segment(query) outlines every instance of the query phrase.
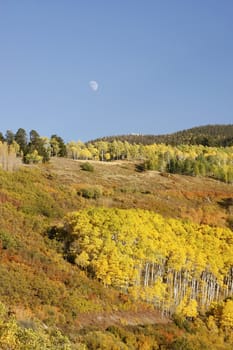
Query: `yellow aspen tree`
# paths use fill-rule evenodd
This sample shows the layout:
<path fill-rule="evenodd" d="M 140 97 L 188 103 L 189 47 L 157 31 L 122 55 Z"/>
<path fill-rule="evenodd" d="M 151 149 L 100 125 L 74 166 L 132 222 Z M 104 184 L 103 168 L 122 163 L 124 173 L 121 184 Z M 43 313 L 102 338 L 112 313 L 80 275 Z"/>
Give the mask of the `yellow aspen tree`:
<path fill-rule="evenodd" d="M 233 300 L 230 299 L 226 301 L 224 306 L 223 307 L 221 319 L 221 326 L 224 328 L 232 328 L 233 330 Z"/>

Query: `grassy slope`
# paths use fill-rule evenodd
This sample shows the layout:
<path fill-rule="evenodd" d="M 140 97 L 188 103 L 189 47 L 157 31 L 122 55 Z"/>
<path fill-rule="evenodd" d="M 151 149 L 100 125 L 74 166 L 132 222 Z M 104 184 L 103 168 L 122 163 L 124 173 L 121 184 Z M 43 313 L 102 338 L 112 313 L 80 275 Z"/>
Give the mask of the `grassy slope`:
<path fill-rule="evenodd" d="M 219 226 L 226 226 L 228 220 L 231 215 L 232 208 L 224 205 L 228 198 L 233 198 L 233 190 L 232 185 L 228 185 L 221 182 L 206 178 L 175 175 L 171 174 L 162 174 L 154 171 L 140 172 L 135 171 L 136 164 L 131 162 L 92 162 L 96 171 L 90 172 L 80 171 L 80 165 L 83 161 L 74 161 L 67 159 L 53 159 L 51 162 L 51 171 L 55 172 L 60 181 L 69 185 L 75 190 L 85 187 L 99 186 L 103 194 L 97 201 L 87 200 L 82 199 L 82 207 L 93 205 L 112 207 L 129 208 L 140 208 L 152 210 L 166 216 L 191 220 L 195 222 Z"/>
<path fill-rule="evenodd" d="M 95 169 L 93 173 L 80 170 L 80 161 L 74 161 L 66 159 L 53 159 L 49 165 L 32 168 L 25 167 L 14 173 L 0 172 L 0 236 L 2 243 L 0 247 L 0 291 L 1 301 L 8 305 L 17 318 L 22 321 L 37 317 L 48 325 L 56 325 L 67 331 L 75 333 L 77 328 L 91 326 L 106 327 L 112 324 L 128 324 L 161 322 L 160 316 L 143 305 L 136 305 L 116 291 L 103 288 L 98 282 L 87 278 L 85 273 L 65 262 L 59 252 L 59 244 L 46 238 L 47 227 L 59 222 L 66 212 L 90 206 L 103 206 L 129 208 L 136 207 L 150 209 L 167 216 L 185 218 L 193 221 L 222 226 L 226 225 L 231 213 L 232 208 L 223 205 L 225 200 L 232 197 L 233 190 L 232 185 L 228 185 L 209 179 L 187 177 L 176 175 L 168 176 L 154 172 L 139 173 L 135 171 L 135 164 L 126 162 L 114 163 L 93 163 Z M 100 188 L 101 196 L 97 199 L 86 199 L 77 195 L 80 188 L 96 187 Z"/>
<path fill-rule="evenodd" d="M 55 324 L 63 328 L 75 326 L 79 327 L 88 322 L 84 316 L 87 312 L 93 315 L 98 311 L 108 324 L 106 313 L 110 313 L 116 310 L 122 311 L 130 310 L 136 313 L 140 310 L 148 308 L 144 305 L 133 305 L 129 300 L 122 298 L 121 294 L 113 290 L 105 289 L 96 281 L 87 278 L 84 272 L 77 269 L 65 261 L 59 251 L 59 243 L 47 239 L 47 231 L 50 226 L 58 223 L 66 212 L 80 208 L 86 205 L 85 200 L 79 197 L 76 190 L 76 181 L 67 181 L 66 177 L 57 176 L 58 171 L 54 171 L 53 165 L 36 168 L 29 168 L 25 167 L 14 173 L 6 172 L 0 172 L 0 266 L 0 300 L 10 307 L 11 311 L 21 320 L 37 317 L 48 325 Z M 56 164 L 63 167 L 65 161 L 57 160 Z M 85 173 L 86 182 L 90 181 L 90 174 Z M 156 311 L 151 319 L 160 318 Z M 67 176 L 73 176 L 67 169 Z M 83 176 L 80 170 L 76 168 L 75 172 L 79 172 Z"/>

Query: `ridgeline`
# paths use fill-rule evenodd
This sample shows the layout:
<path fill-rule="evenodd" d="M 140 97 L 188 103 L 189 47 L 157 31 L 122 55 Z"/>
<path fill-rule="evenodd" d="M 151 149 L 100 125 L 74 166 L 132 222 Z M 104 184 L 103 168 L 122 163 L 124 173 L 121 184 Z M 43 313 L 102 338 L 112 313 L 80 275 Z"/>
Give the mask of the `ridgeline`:
<path fill-rule="evenodd" d="M 220 125 L 208 125 L 196 127 L 184 130 L 169 134 L 159 135 L 152 135 L 134 134 L 122 135 L 110 136 L 96 139 L 88 142 L 93 143 L 99 141 L 104 141 L 111 142 L 115 140 L 122 141 L 122 142 L 126 141 L 131 144 L 135 143 L 136 144 L 150 145 L 155 143 L 159 144 L 163 143 L 164 144 L 175 146 L 182 144 L 195 145 L 201 145 L 215 147 L 224 147 L 233 145 L 233 124 L 225 125 L 218 124 Z"/>

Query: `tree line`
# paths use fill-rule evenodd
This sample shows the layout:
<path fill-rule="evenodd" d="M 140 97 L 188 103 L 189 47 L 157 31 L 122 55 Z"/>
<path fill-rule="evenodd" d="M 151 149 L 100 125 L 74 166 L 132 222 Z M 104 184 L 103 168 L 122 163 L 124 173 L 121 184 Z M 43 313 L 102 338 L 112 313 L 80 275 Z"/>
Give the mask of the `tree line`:
<path fill-rule="evenodd" d="M 126 141 L 132 144 L 135 143 L 140 143 L 144 145 L 148 145 L 156 143 L 159 144 L 163 143 L 164 144 L 176 146 L 180 144 L 197 145 L 201 145 L 215 147 L 224 147 L 233 145 L 233 124 L 227 125 L 218 125 L 209 125 L 196 127 L 189 129 L 184 130 L 169 134 L 159 135 L 130 134 L 126 135 L 111 136 L 97 139 L 91 142 L 102 141 L 112 142 L 113 140 L 122 141 L 122 142 Z"/>
<path fill-rule="evenodd" d="M 208 176 L 227 183 L 233 183 L 233 146 L 221 147 L 212 147 L 200 144 L 196 145 L 180 144 L 175 146 L 162 143 L 146 145 L 139 143 L 132 143 L 115 139 L 112 141 L 98 141 L 85 143 L 81 141 L 72 141 L 66 144 L 61 137 L 55 134 L 50 137 L 41 137 L 36 130 L 31 130 L 28 136 L 24 129 L 20 128 L 15 134 L 8 129 L 4 137 L 0 132 L 0 162 L 3 168 L 7 169 L 13 158 L 20 157 L 26 164 L 50 161 L 49 160 L 51 156 L 66 157 L 76 160 L 92 160 L 103 161 L 126 160 L 134 161 L 138 163 L 137 170 L 154 170 L 162 172 L 175 173 L 193 176 Z M 10 161 L 7 161 L 7 156 Z"/>
<path fill-rule="evenodd" d="M 131 144 L 126 141 L 125 142 L 115 140 L 111 142 L 103 141 L 97 141 L 93 143 L 73 142 L 67 143 L 67 156 L 73 159 L 100 160 L 100 161 L 129 160 L 139 162 L 138 170 L 154 170 L 162 172 L 175 173 L 194 176 L 207 176 L 229 183 L 233 183 L 233 146 L 229 147 L 212 147 L 200 145 L 183 145 L 174 146 L 162 144 L 143 145 L 141 144 Z"/>
<path fill-rule="evenodd" d="M 40 136 L 36 130 L 31 130 L 28 135 L 24 128 L 19 128 L 16 133 L 10 130 L 6 131 L 5 135 L 0 131 L 0 148 L 5 148 L 5 156 L 13 154 L 13 150 L 15 156 L 22 158 L 23 162 L 27 164 L 34 163 L 45 162 L 49 161 L 51 156 L 59 156 L 64 157 L 67 155 L 66 146 L 62 138 L 55 134 L 49 138 Z M 2 167 L 5 168 L 5 166 Z"/>

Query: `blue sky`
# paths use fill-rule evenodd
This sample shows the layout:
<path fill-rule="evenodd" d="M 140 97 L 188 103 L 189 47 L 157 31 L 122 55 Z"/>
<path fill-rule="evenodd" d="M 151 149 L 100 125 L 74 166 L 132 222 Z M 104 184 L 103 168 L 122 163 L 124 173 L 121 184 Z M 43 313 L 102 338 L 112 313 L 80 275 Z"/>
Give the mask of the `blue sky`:
<path fill-rule="evenodd" d="M 0 0 L 0 130 L 4 133 L 8 128 L 15 132 L 21 127 L 29 131 L 35 128 L 43 137 L 56 133 L 67 141 L 80 139 L 84 141 L 103 136 L 132 133 L 153 134 L 168 133 L 196 126 L 210 124 L 233 124 L 233 0 Z M 99 87 L 94 90 L 89 84 L 90 81 L 96 81 Z"/>

